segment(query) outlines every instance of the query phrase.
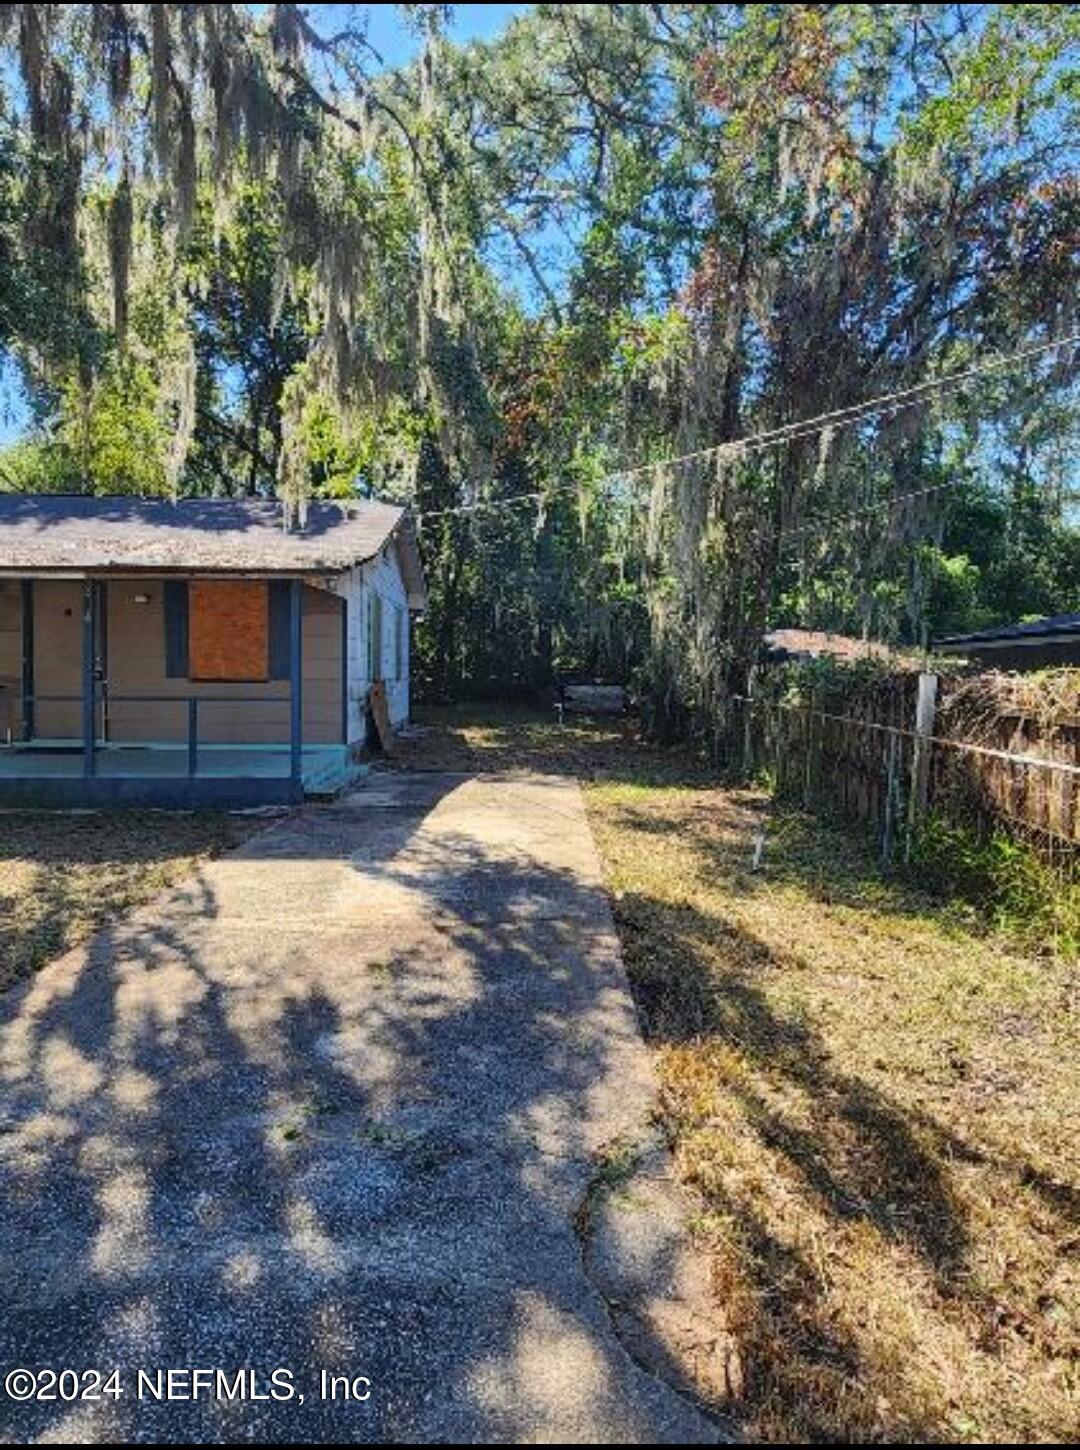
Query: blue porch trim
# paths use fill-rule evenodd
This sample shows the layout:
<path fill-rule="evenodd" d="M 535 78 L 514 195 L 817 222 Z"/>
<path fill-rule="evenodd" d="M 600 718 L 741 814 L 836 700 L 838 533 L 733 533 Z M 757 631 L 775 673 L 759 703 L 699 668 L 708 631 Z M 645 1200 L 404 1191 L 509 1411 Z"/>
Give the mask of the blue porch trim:
<path fill-rule="evenodd" d="M 95 647 L 96 643 L 96 594 L 94 583 L 88 580 L 83 584 L 82 629 L 82 718 L 83 768 L 85 777 L 90 778 L 95 775 L 96 765 L 95 755 L 96 745 L 95 713 L 96 673 Z"/>
<path fill-rule="evenodd" d="M 30 740 L 34 737 L 35 721 L 34 698 L 34 592 L 32 579 L 22 579 L 21 584 L 21 620 L 22 642 L 21 677 L 22 709 L 22 734 L 24 740 Z"/>
<path fill-rule="evenodd" d="M 91 778 L 83 774 L 81 740 L 55 740 L 31 746 L 0 747 L 0 808 L 77 808 L 139 805 L 168 808 L 231 808 L 298 803 L 306 798 L 327 798 L 338 794 L 366 773 L 366 766 L 355 763 L 344 746 L 334 744 L 304 747 L 300 780 L 292 778 L 290 746 L 207 744 L 198 749 L 198 775 L 188 775 L 188 745 L 147 744 L 96 747 L 97 771 Z"/>
<path fill-rule="evenodd" d="M 341 741 L 347 748 L 350 743 L 349 736 L 349 656 L 350 642 L 348 622 L 348 599 L 343 597 L 340 602 L 341 616 L 341 639 L 340 643 L 341 653 L 340 676 L 341 704 Z"/>
<path fill-rule="evenodd" d="M 302 669 L 303 607 L 302 582 L 294 579 L 290 584 L 290 773 L 294 782 L 300 784 L 302 769 L 303 676 Z"/>
<path fill-rule="evenodd" d="M 98 775 L 90 777 L 13 777 L 0 780 L 0 807 L 7 809 L 54 809 L 132 807 L 171 809 L 241 809 L 267 805 L 299 804 L 304 798 L 303 787 L 288 777 L 242 778 L 131 777 Z"/>

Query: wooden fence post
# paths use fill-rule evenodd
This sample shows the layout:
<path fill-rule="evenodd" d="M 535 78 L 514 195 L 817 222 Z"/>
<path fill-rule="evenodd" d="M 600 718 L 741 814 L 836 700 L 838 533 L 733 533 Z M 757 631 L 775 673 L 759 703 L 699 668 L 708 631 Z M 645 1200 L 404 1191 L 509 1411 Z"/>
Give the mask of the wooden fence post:
<path fill-rule="evenodd" d="M 939 679 L 938 674 L 924 671 L 919 676 L 915 720 L 905 855 L 910 860 L 913 837 L 919 821 L 926 811 L 928 803 L 932 741 L 936 713 Z"/>
<path fill-rule="evenodd" d="M 883 807 L 882 816 L 881 859 L 885 867 L 892 864 L 895 844 L 897 809 L 900 794 L 898 776 L 899 737 L 895 729 L 889 729 L 885 746 Z"/>
<path fill-rule="evenodd" d="M 808 705 L 805 711 L 805 747 L 803 793 L 803 801 L 804 809 L 809 809 L 811 803 L 814 760 L 813 761 L 814 741 L 814 695 L 811 689 Z"/>

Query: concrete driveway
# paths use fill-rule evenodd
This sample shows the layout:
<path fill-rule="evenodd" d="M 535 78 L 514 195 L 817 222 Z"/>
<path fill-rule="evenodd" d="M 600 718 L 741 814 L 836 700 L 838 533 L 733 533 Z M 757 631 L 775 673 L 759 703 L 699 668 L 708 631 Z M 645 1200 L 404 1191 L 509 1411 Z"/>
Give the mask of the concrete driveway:
<path fill-rule="evenodd" d="M 0 1370 L 75 1370 L 58 1392 L 93 1391 L 98 1370 L 106 1392 L 98 1399 L 0 1400 L 0 1435 L 12 1440 L 113 1441 L 714 1442 L 720 1435 L 639 1353 L 610 1297 L 581 1245 L 582 1210 L 605 1150 L 643 1137 L 653 1091 L 577 785 L 563 780 L 381 774 L 341 803 L 291 816 L 0 1001 L 0 1264 Z M 191 1370 L 224 1370 L 238 1398 L 222 1398 Z M 665 1252 L 647 1232 L 629 1255 L 654 1260 Z M 330 1400 L 320 1371 L 355 1382 Z M 654 1288 L 669 1265 L 645 1265 Z"/>

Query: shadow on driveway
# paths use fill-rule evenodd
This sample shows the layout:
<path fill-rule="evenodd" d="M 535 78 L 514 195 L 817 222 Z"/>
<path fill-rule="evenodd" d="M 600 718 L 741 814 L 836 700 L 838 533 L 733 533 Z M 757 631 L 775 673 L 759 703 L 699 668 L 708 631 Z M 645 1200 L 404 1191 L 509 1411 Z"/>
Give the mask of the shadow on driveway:
<path fill-rule="evenodd" d="M 665 1384 L 632 1361 L 614 1334 L 607 1306 L 587 1277 L 573 1223 L 605 1147 L 643 1134 L 653 1090 L 577 786 L 567 781 L 380 776 L 337 806 L 300 812 L 53 965 L 0 1003 L 3 1314 L 0 1318 L 0 1367 L 119 1370 L 124 1394 L 81 1404 L 0 1402 L 0 1432 L 14 1440 L 454 1441 L 713 1442 L 719 1432 Z M 275 1368 L 292 1371 L 293 1398 L 156 1402 L 135 1371 L 194 1367 L 247 1370 L 262 1395 Z M 319 1372 L 371 1379 L 367 1403 L 322 1400 Z"/>

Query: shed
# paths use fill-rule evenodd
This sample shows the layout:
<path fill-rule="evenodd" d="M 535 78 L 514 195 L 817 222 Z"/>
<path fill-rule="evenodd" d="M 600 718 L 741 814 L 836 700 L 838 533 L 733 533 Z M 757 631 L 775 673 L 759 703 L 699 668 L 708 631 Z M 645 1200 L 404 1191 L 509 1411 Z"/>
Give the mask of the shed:
<path fill-rule="evenodd" d="M 412 520 L 402 506 L 373 500 L 312 503 L 302 529 L 287 530 L 279 503 L 257 499 L 167 501 L 132 497 L 0 494 L 0 803 L 80 804 L 247 805 L 294 800 L 339 789 L 354 774 L 357 749 L 369 736 L 372 686 L 383 683 L 392 724 L 408 720 L 412 620 L 425 606 L 424 580 Z"/>

